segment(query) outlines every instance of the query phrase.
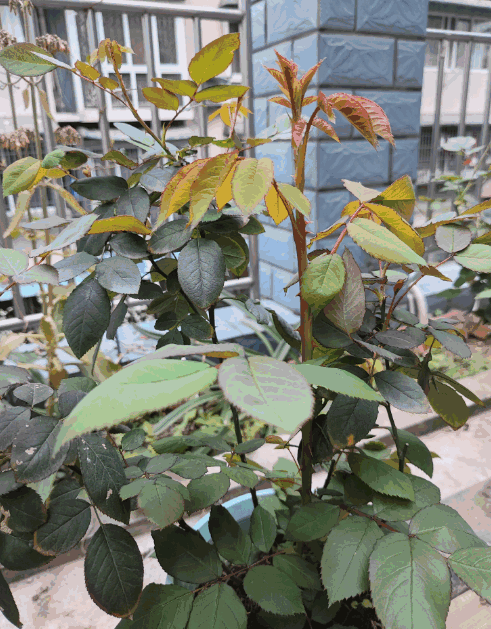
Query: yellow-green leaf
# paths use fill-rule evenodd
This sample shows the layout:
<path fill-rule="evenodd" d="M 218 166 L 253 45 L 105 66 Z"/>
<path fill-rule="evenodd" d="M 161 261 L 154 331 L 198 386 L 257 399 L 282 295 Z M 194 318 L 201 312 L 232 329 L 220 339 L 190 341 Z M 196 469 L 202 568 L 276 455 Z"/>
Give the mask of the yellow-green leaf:
<path fill-rule="evenodd" d="M 233 197 L 232 186 L 232 182 L 234 174 L 235 174 L 236 164 L 234 164 L 223 181 L 219 186 L 216 191 L 216 202 L 219 210 L 222 210 L 225 205 L 231 201 Z"/>
<path fill-rule="evenodd" d="M 82 215 L 86 215 L 86 212 L 80 204 L 76 200 L 70 192 L 61 186 L 52 182 L 47 182 L 46 185 L 56 191 L 65 201 L 68 205 L 78 213 Z"/>
<path fill-rule="evenodd" d="M 9 165 L 3 173 L 3 195 L 4 197 L 27 190 L 34 184 L 41 167 L 41 161 L 29 156 L 16 161 Z"/>
<path fill-rule="evenodd" d="M 29 77 L 40 76 L 55 69 L 59 62 L 46 50 L 30 43 L 22 42 L 5 47 L 0 53 L 0 65 L 12 74 L 23 77 Z M 42 54 L 43 58 L 39 57 L 38 54 Z M 49 59 L 53 59 L 52 63 Z"/>
<path fill-rule="evenodd" d="M 198 87 L 193 81 L 185 80 L 174 80 L 158 78 L 153 78 L 152 81 L 157 82 L 164 89 L 178 95 L 187 96 L 191 98 L 193 97 Z"/>
<path fill-rule="evenodd" d="M 423 255 L 425 249 L 424 244 L 421 238 L 418 234 L 409 224 L 397 211 L 390 207 L 373 203 L 366 203 L 367 207 L 386 224 L 390 231 L 419 255 Z"/>
<path fill-rule="evenodd" d="M 254 158 L 245 158 L 238 164 L 233 178 L 232 185 L 233 196 L 237 205 L 246 215 L 251 213 L 256 206 L 263 200 L 272 185 L 274 173 L 274 165 L 271 159 L 267 158 L 256 159 Z"/>
<path fill-rule="evenodd" d="M 219 38 L 204 47 L 192 58 L 188 68 L 191 79 L 200 85 L 224 72 L 233 61 L 234 51 L 238 49 L 240 45 L 240 37 L 238 33 L 230 33 Z"/>
<path fill-rule="evenodd" d="M 35 189 L 30 190 L 21 192 L 18 196 L 16 207 L 16 211 L 7 229 L 3 234 L 3 237 L 6 238 L 12 234 L 12 233 L 18 226 L 28 208 L 33 194 Z"/>
<path fill-rule="evenodd" d="M 101 76 L 98 81 L 102 87 L 111 91 L 112 91 L 119 87 L 119 83 L 116 81 L 110 78 Z"/>
<path fill-rule="evenodd" d="M 345 279 L 345 268 L 341 256 L 334 254 L 323 254 L 315 258 L 310 263 L 301 278 L 301 293 L 303 298 L 310 305 L 318 309 L 324 307 L 343 287 Z"/>
<path fill-rule="evenodd" d="M 215 196 L 217 189 L 225 179 L 237 157 L 236 153 L 231 154 L 229 153 L 210 158 L 204 166 L 199 171 L 190 188 L 190 205 L 189 209 L 190 217 L 189 227 L 194 229 L 206 212 L 211 202 Z"/>
<path fill-rule="evenodd" d="M 404 175 L 383 191 L 379 196 L 374 199 L 375 202 L 393 208 L 407 221 L 410 219 L 416 203 L 414 190 L 411 179 L 408 175 Z"/>
<path fill-rule="evenodd" d="M 291 185 L 283 183 L 277 183 L 279 191 L 289 204 L 305 216 L 310 216 L 311 206 L 310 202 L 304 194 L 297 188 Z"/>
<path fill-rule="evenodd" d="M 341 227 L 345 226 L 348 219 L 347 215 L 346 217 L 341 218 L 332 225 L 326 230 L 317 234 L 310 242 L 308 246 L 310 247 L 316 241 L 327 237 L 331 235 Z"/>
<path fill-rule="evenodd" d="M 169 182 L 164 190 L 161 198 L 160 211 L 156 226 L 158 226 L 166 219 L 181 208 L 183 205 L 189 201 L 191 185 L 199 171 L 207 161 L 207 159 L 201 159 L 183 167 Z"/>
<path fill-rule="evenodd" d="M 491 208 L 491 199 L 489 199 L 477 205 L 462 212 L 461 216 L 473 215 L 479 213 L 483 211 Z"/>
<path fill-rule="evenodd" d="M 138 164 L 129 158 L 120 151 L 116 150 L 112 150 L 107 153 L 100 159 L 103 161 L 113 161 L 120 165 L 130 169 L 137 168 Z"/>
<path fill-rule="evenodd" d="M 161 88 L 153 87 L 148 87 L 141 89 L 145 99 L 160 109 L 177 111 L 179 105 L 179 100 L 175 95 L 168 91 Z"/>
<path fill-rule="evenodd" d="M 239 85 L 219 85 L 203 89 L 195 97 L 195 102 L 202 102 L 207 100 L 218 103 L 234 98 L 241 98 L 249 89 L 248 87 Z"/>
<path fill-rule="evenodd" d="M 129 216 L 121 215 L 99 220 L 93 224 L 88 234 L 97 234 L 115 232 L 128 232 L 145 235 L 151 234 L 151 230 L 144 225 L 143 223 L 133 216 Z"/>
<path fill-rule="evenodd" d="M 98 79 L 101 75 L 97 69 L 90 65 L 81 61 L 76 61 L 75 66 L 83 76 L 89 79 L 94 81 Z"/>
<path fill-rule="evenodd" d="M 275 187 L 271 185 L 271 187 L 265 198 L 265 203 L 269 214 L 274 221 L 277 226 L 284 220 L 288 217 L 288 211 L 282 199 L 279 195 Z"/>
<path fill-rule="evenodd" d="M 366 219 L 358 218 L 347 225 L 348 232 L 354 242 L 370 255 L 377 259 L 402 264 L 416 264 L 426 266 L 425 260 L 404 243 L 394 234 L 384 227 Z"/>

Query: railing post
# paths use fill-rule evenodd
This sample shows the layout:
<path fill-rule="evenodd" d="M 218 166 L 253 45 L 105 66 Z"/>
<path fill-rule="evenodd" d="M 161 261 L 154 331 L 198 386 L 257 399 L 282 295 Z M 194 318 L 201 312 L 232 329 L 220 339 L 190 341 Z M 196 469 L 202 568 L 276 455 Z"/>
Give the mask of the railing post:
<path fill-rule="evenodd" d="M 0 195 L 0 246 L 11 249 L 13 247 L 11 237 L 4 238 L 3 235 L 9 225 L 7 220 L 4 200 L 2 195 Z M 26 313 L 24 304 L 19 285 L 15 284 L 11 289 L 15 318 L 24 319 Z"/>
<path fill-rule="evenodd" d="M 445 51 L 446 41 L 439 39 L 438 54 L 437 94 L 436 92 L 434 120 L 432 130 L 432 140 L 430 156 L 430 180 L 428 198 L 434 198 L 436 187 L 435 177 L 440 139 L 440 125 L 442 98 L 444 75 Z M 429 205 L 425 216 L 427 220 L 431 218 Z"/>
<path fill-rule="evenodd" d="M 99 107 L 99 127 L 101 134 L 102 149 L 104 154 L 108 152 L 110 149 L 111 144 L 110 139 L 109 124 L 106 111 L 105 95 L 101 90 L 97 90 L 97 96 Z M 93 9 L 87 9 L 87 33 L 89 50 L 92 51 L 96 49 L 98 45 L 96 28 Z"/>
<path fill-rule="evenodd" d="M 465 124 L 466 118 L 469 83 L 471 64 L 471 54 L 473 43 L 470 41 L 465 44 L 464 69 L 460 111 L 460 115 L 458 129 L 458 136 L 465 136 Z M 457 155 L 456 168 L 456 174 L 460 175 L 463 161 L 461 155 Z"/>
<path fill-rule="evenodd" d="M 149 14 L 146 11 L 142 16 L 142 24 L 143 40 L 145 55 L 145 60 L 147 68 L 147 74 L 148 86 L 152 85 L 151 79 L 156 77 L 153 50 L 153 40 L 151 31 L 150 18 Z M 161 132 L 158 108 L 152 104 L 150 105 L 152 120 L 151 125 L 153 132 L 160 137 Z"/>
<path fill-rule="evenodd" d="M 208 124 L 205 107 L 204 103 L 199 105 L 197 109 L 198 115 L 198 124 L 199 136 L 207 137 L 208 131 Z M 194 50 L 195 54 L 201 50 L 202 46 L 201 17 L 193 17 Z M 204 158 L 208 157 L 209 153 L 208 146 L 206 145 L 200 147 L 201 157 Z"/>

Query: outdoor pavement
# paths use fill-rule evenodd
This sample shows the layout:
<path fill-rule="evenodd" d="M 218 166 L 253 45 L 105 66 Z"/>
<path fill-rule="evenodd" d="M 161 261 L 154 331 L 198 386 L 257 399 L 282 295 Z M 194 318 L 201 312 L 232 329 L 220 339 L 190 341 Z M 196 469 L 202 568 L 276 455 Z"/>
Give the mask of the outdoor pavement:
<path fill-rule="evenodd" d="M 400 413 L 395 418 L 398 426 L 418 433 L 430 450 L 437 453 L 440 457 L 434 459 L 434 474 L 432 480 L 441 490 L 443 502 L 457 510 L 469 523 L 480 537 L 491 544 L 491 407 L 472 416 L 464 428 L 456 432 L 447 427 L 423 434 L 439 425 L 432 416 L 419 416 Z M 12 592 L 20 610 L 25 629 L 114 629 L 120 620 L 108 616 L 93 603 L 85 589 L 83 571 L 83 557 L 78 556 L 75 560 L 47 570 L 11 584 Z M 471 592 L 466 592 L 452 601 L 446 629 L 491 629 L 491 606 L 483 603 L 478 596 Z M 462 381 L 484 399 L 491 399 L 491 371 Z M 165 583 L 166 576 L 156 560 L 148 556 L 144 561 L 145 572 L 144 583 Z M 256 460 L 271 467 L 277 459 L 286 456 L 285 451 L 275 449 L 275 445 L 265 445 L 253 455 Z M 152 539 L 147 529 L 140 527 L 144 532 L 135 538 L 143 554 L 152 552 Z M 314 483 L 316 487 L 322 486 L 326 473 L 315 474 Z M 0 629 L 11 629 L 11 625 L 1 615 Z M 389 424 L 382 412 L 377 423 L 384 426 Z M 411 465 L 412 473 L 425 477 L 424 473 Z M 203 514 L 198 514 L 188 520 L 192 526 Z"/>

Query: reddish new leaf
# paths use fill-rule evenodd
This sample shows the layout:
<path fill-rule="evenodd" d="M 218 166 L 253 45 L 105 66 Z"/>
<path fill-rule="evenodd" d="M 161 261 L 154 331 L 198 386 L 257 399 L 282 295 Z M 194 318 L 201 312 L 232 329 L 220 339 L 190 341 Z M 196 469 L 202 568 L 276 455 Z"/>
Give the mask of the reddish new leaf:
<path fill-rule="evenodd" d="M 378 141 L 376 137 L 376 133 L 369 113 L 359 97 L 343 93 L 335 93 L 324 99 L 319 94 L 319 105 L 329 117 L 328 109 L 331 107 L 341 112 L 374 148 L 378 148 Z"/>
<path fill-rule="evenodd" d="M 356 96 L 368 113 L 374 130 L 376 134 L 389 142 L 395 147 L 395 142 L 392 134 L 389 120 L 384 111 L 378 104 L 364 97 Z"/>
<path fill-rule="evenodd" d="M 295 122 L 292 129 L 292 138 L 294 143 L 297 147 L 301 144 L 306 125 L 306 121 L 302 118 L 301 118 Z"/>
<path fill-rule="evenodd" d="M 328 122 L 323 119 L 316 117 L 313 121 L 313 126 L 324 132 L 337 142 L 340 142 L 339 138 L 334 129 Z"/>
<path fill-rule="evenodd" d="M 302 96 L 304 96 L 312 80 L 319 68 L 322 63 L 323 63 L 324 59 L 322 59 L 314 66 L 307 71 L 300 80 L 300 84 L 302 91 Z"/>
<path fill-rule="evenodd" d="M 282 87 L 286 89 L 287 85 L 285 79 L 283 75 L 278 69 L 274 68 L 268 68 L 264 66 L 265 68 Z"/>
<path fill-rule="evenodd" d="M 279 96 L 277 97 L 273 97 L 269 99 L 269 102 L 273 102 L 273 103 L 282 105 L 291 109 L 291 105 L 289 101 L 285 98 Z"/>
<path fill-rule="evenodd" d="M 313 103 L 316 102 L 317 102 L 317 96 L 310 96 L 303 99 L 302 104 L 303 107 Z"/>

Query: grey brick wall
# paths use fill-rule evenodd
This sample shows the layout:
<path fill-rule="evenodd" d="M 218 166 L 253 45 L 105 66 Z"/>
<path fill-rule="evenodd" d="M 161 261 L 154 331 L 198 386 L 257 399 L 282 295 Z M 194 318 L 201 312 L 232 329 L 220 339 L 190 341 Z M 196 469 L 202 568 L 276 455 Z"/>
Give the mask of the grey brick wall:
<path fill-rule="evenodd" d="M 367 185 L 382 189 L 404 174 L 416 178 L 421 95 L 428 7 L 428 0 L 257 0 L 251 4 L 254 107 L 256 133 L 272 124 L 286 109 L 269 102 L 268 98 L 279 94 L 276 83 L 263 66 L 276 67 L 274 49 L 288 58 L 293 58 L 303 72 L 325 57 L 309 94 L 315 94 L 319 88 L 327 94 L 340 91 L 361 95 L 376 101 L 388 114 L 396 141 L 395 149 L 383 140 L 377 153 L 338 112 L 335 128 L 342 141 L 339 145 L 316 130 L 308 155 L 305 193 L 312 202 L 311 232 L 317 232 L 327 228 L 335 220 L 346 203 L 351 200 L 350 195 L 341 185 L 341 177 L 359 181 Z M 266 217 L 266 232 L 259 237 L 261 295 L 275 300 L 288 307 L 298 310 L 298 284 L 284 293 L 283 288 L 293 276 L 296 266 L 292 234 L 286 221 L 278 228 Z M 283 141 L 257 147 L 256 156 L 273 158 L 277 180 L 292 182 L 293 164 L 289 143 Z M 320 247 L 332 245 L 332 241 L 327 239 L 318 243 Z"/>

